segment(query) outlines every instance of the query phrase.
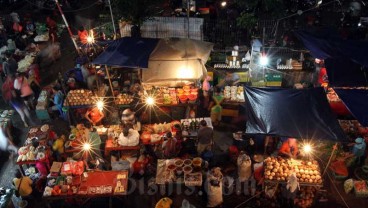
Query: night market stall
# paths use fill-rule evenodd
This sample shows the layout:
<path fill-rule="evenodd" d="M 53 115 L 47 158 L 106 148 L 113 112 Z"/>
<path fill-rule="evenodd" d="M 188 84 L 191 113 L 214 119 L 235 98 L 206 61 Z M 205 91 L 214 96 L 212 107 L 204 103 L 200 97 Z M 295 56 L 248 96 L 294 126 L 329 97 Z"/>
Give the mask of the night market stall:
<path fill-rule="evenodd" d="M 267 157 L 263 162 L 265 182 L 264 183 L 264 189 L 269 198 L 274 199 L 285 193 L 294 194 L 292 198 L 299 207 L 310 207 L 314 202 L 314 197 L 319 189 L 323 186 L 323 175 L 325 172 L 329 164 L 321 166 L 316 157 L 318 150 L 317 145 L 324 140 L 331 140 L 339 143 L 346 141 L 346 136 L 342 130 L 337 120 L 335 119 L 329 106 L 324 92 L 322 88 L 306 89 L 302 90 L 292 89 L 266 89 L 246 87 L 246 99 L 248 119 L 246 133 L 251 134 L 261 134 L 273 136 L 290 137 L 300 139 L 301 145 L 293 146 L 294 152 L 291 152 L 291 158 L 276 156 Z M 302 149 L 299 156 L 294 153 L 298 151 L 298 146 Z M 289 139 L 285 141 L 290 145 L 295 144 Z M 297 192 L 295 186 L 300 187 Z M 285 154 L 281 150 L 283 147 L 278 152 Z M 329 157 L 334 155 L 333 151 Z M 321 167 L 326 168 L 322 171 Z"/>

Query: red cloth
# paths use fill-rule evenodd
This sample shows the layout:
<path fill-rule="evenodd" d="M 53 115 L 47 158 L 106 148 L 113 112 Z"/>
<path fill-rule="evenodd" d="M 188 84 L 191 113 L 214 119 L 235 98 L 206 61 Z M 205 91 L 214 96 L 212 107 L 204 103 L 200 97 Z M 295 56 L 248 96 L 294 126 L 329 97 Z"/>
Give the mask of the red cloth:
<path fill-rule="evenodd" d="M 13 95 L 12 96 L 12 92 L 14 89 L 14 80 L 13 80 L 8 77 L 4 83 L 3 82 L 2 89 L 2 95 L 4 100 L 8 102 L 12 99 Z"/>
<path fill-rule="evenodd" d="M 46 166 L 45 163 L 37 161 L 36 163 L 36 167 L 38 171 L 42 176 L 46 176 L 48 175 L 48 171 Z"/>
<path fill-rule="evenodd" d="M 82 44 L 87 44 L 88 31 L 86 30 L 82 30 L 84 31 L 78 31 L 78 35 L 80 40 Z"/>
<path fill-rule="evenodd" d="M 328 80 L 327 71 L 325 67 L 323 67 L 322 69 L 321 67 L 318 77 L 318 83 L 322 85 L 323 84 L 328 83 Z"/>
<path fill-rule="evenodd" d="M 338 160 L 336 161 L 331 163 L 330 167 L 329 168 L 338 175 L 343 176 L 348 176 L 348 170 L 344 161 L 340 160 Z"/>
<path fill-rule="evenodd" d="M 283 142 L 283 143 L 279 151 L 279 153 L 286 155 L 287 155 L 291 153 L 291 148 L 294 148 L 293 155 L 296 156 L 298 152 L 298 148 L 296 139 L 292 138 L 290 138 Z"/>
<path fill-rule="evenodd" d="M 256 181 L 260 181 L 263 177 L 264 167 L 262 166 L 254 170 L 254 177 Z"/>

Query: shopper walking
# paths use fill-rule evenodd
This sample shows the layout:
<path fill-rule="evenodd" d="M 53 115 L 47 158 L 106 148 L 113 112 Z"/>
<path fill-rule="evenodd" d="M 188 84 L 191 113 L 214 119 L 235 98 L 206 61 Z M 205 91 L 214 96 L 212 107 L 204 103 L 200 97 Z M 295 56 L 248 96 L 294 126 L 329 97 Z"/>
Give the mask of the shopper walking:
<path fill-rule="evenodd" d="M 23 122 L 25 127 L 29 127 L 28 126 L 27 120 L 32 123 L 33 123 L 31 119 L 30 114 L 22 98 L 15 92 L 14 83 L 14 77 L 12 76 L 8 76 L 2 86 L 2 91 L 3 99 L 8 103 L 17 111 L 21 118 Z"/>
<path fill-rule="evenodd" d="M 34 94 L 32 90 L 26 77 L 25 77 L 23 73 L 17 73 L 16 76 L 16 78 L 14 82 L 14 88 L 17 92 L 23 99 L 26 104 L 31 110 L 35 109 L 33 101 L 34 95 Z"/>
<path fill-rule="evenodd" d="M 198 140 L 197 151 L 198 155 L 200 155 L 206 150 L 210 150 L 213 143 L 213 130 L 212 128 L 207 126 L 207 122 L 205 120 L 201 120 L 200 123 L 200 128 L 198 132 Z"/>

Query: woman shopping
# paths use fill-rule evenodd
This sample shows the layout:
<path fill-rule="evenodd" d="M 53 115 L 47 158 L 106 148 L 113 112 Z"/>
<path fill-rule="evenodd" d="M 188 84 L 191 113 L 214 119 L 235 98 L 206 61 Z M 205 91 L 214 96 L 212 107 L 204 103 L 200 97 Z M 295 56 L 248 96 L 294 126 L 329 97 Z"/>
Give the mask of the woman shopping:
<path fill-rule="evenodd" d="M 14 88 L 16 91 L 24 101 L 29 108 L 30 109 L 32 110 L 35 109 L 33 101 L 34 95 L 34 94 L 31 88 L 27 79 L 24 75 L 23 73 L 18 73 L 16 74 L 16 78 L 14 81 Z"/>
<path fill-rule="evenodd" d="M 14 77 L 10 75 L 8 75 L 2 87 L 2 91 L 3 99 L 8 103 L 17 111 L 21 118 L 23 122 L 25 127 L 28 127 L 28 122 L 33 123 L 31 119 L 29 111 L 22 98 L 16 94 L 14 87 Z"/>

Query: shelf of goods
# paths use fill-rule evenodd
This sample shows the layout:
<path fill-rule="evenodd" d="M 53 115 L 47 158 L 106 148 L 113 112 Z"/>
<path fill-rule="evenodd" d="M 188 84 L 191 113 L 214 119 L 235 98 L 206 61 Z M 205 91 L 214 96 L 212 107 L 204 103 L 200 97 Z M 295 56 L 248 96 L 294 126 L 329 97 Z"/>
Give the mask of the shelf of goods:
<path fill-rule="evenodd" d="M 159 123 L 143 125 L 142 129 L 141 140 L 143 144 L 154 143 L 161 141 L 163 135 L 168 132 L 173 131 L 174 127 L 175 124 L 181 125 L 180 121 L 173 121 L 169 123 Z"/>
<path fill-rule="evenodd" d="M 265 85 L 269 87 L 281 87 L 282 83 L 282 75 L 280 74 L 269 73 L 265 74 L 265 83 L 266 81 Z"/>
<path fill-rule="evenodd" d="M 46 90 L 42 90 L 37 101 L 36 109 L 36 113 L 37 117 L 41 120 L 49 120 L 50 118 L 48 111 L 49 99 L 49 95 L 47 91 Z"/>
<path fill-rule="evenodd" d="M 235 102 L 245 102 L 244 91 L 244 87 L 242 86 L 225 86 L 224 91 L 224 97 L 226 101 Z"/>
<path fill-rule="evenodd" d="M 287 61 L 286 65 L 284 65 L 280 64 L 276 66 L 276 69 L 279 70 L 298 70 L 298 71 L 303 69 L 303 64 L 297 60 L 290 59 L 288 60 Z"/>
<path fill-rule="evenodd" d="M 338 120 L 340 125 L 344 132 L 344 133 L 348 135 L 352 134 L 356 134 L 357 132 L 361 135 L 364 136 L 368 136 L 368 127 L 364 127 L 356 120 Z"/>
<path fill-rule="evenodd" d="M 120 105 L 128 105 L 133 101 L 133 97 L 134 96 L 127 94 L 123 93 L 125 94 L 120 94 L 115 97 L 115 104 Z"/>
<path fill-rule="evenodd" d="M 165 87 L 156 88 L 154 92 L 155 99 L 155 103 L 158 105 L 176 105 L 180 103 L 192 103 L 192 104 L 197 102 L 199 88 L 196 88 L 192 86 L 186 85 L 181 88 L 177 88 Z"/>
<path fill-rule="evenodd" d="M 27 70 L 33 63 L 36 56 L 36 53 L 30 53 L 32 54 L 27 54 L 23 59 L 18 62 L 18 71 L 23 72 L 27 71 Z"/>
<path fill-rule="evenodd" d="M 171 183 L 185 184 L 185 186 L 202 186 L 202 158 L 194 158 L 192 159 L 184 159 L 186 160 L 178 159 L 162 160 L 158 160 L 157 165 L 156 180 L 156 184 L 162 184 L 160 185 Z"/>
<path fill-rule="evenodd" d="M 8 126 L 11 121 L 11 117 L 13 116 L 14 112 L 14 110 L 0 110 L 0 125 L 3 129 L 7 127 L 8 127 Z"/>
<path fill-rule="evenodd" d="M 352 183 L 354 183 L 354 189 L 355 195 L 356 197 L 367 198 L 368 196 L 367 182 L 363 180 L 356 180 Z"/>
<path fill-rule="evenodd" d="M 43 196 L 46 200 L 59 199 L 78 196 L 79 197 L 102 197 L 118 195 L 123 195 L 127 193 L 128 185 L 128 171 L 105 171 L 87 172 L 83 172 L 84 168 L 83 161 L 79 161 L 77 162 L 64 162 L 58 172 L 53 172 L 51 177 L 48 177 L 47 183 L 44 191 Z"/>
<path fill-rule="evenodd" d="M 64 106 L 72 107 L 83 106 L 90 106 L 94 105 L 96 101 L 96 97 L 94 95 L 92 91 L 84 89 L 80 89 L 78 90 L 72 90 L 68 93 L 66 98 L 64 102 Z"/>
<path fill-rule="evenodd" d="M 49 34 L 48 33 L 45 33 L 37 35 L 34 39 L 35 42 L 45 42 L 49 40 Z"/>
<path fill-rule="evenodd" d="M 265 166 L 265 177 L 266 181 L 283 182 L 287 181 L 288 177 L 292 172 L 296 173 L 297 178 L 300 185 L 321 186 L 322 184 L 322 179 L 319 167 L 317 161 L 313 160 L 314 161 L 309 161 L 290 159 L 285 159 L 281 157 L 269 157 L 264 160 Z"/>

